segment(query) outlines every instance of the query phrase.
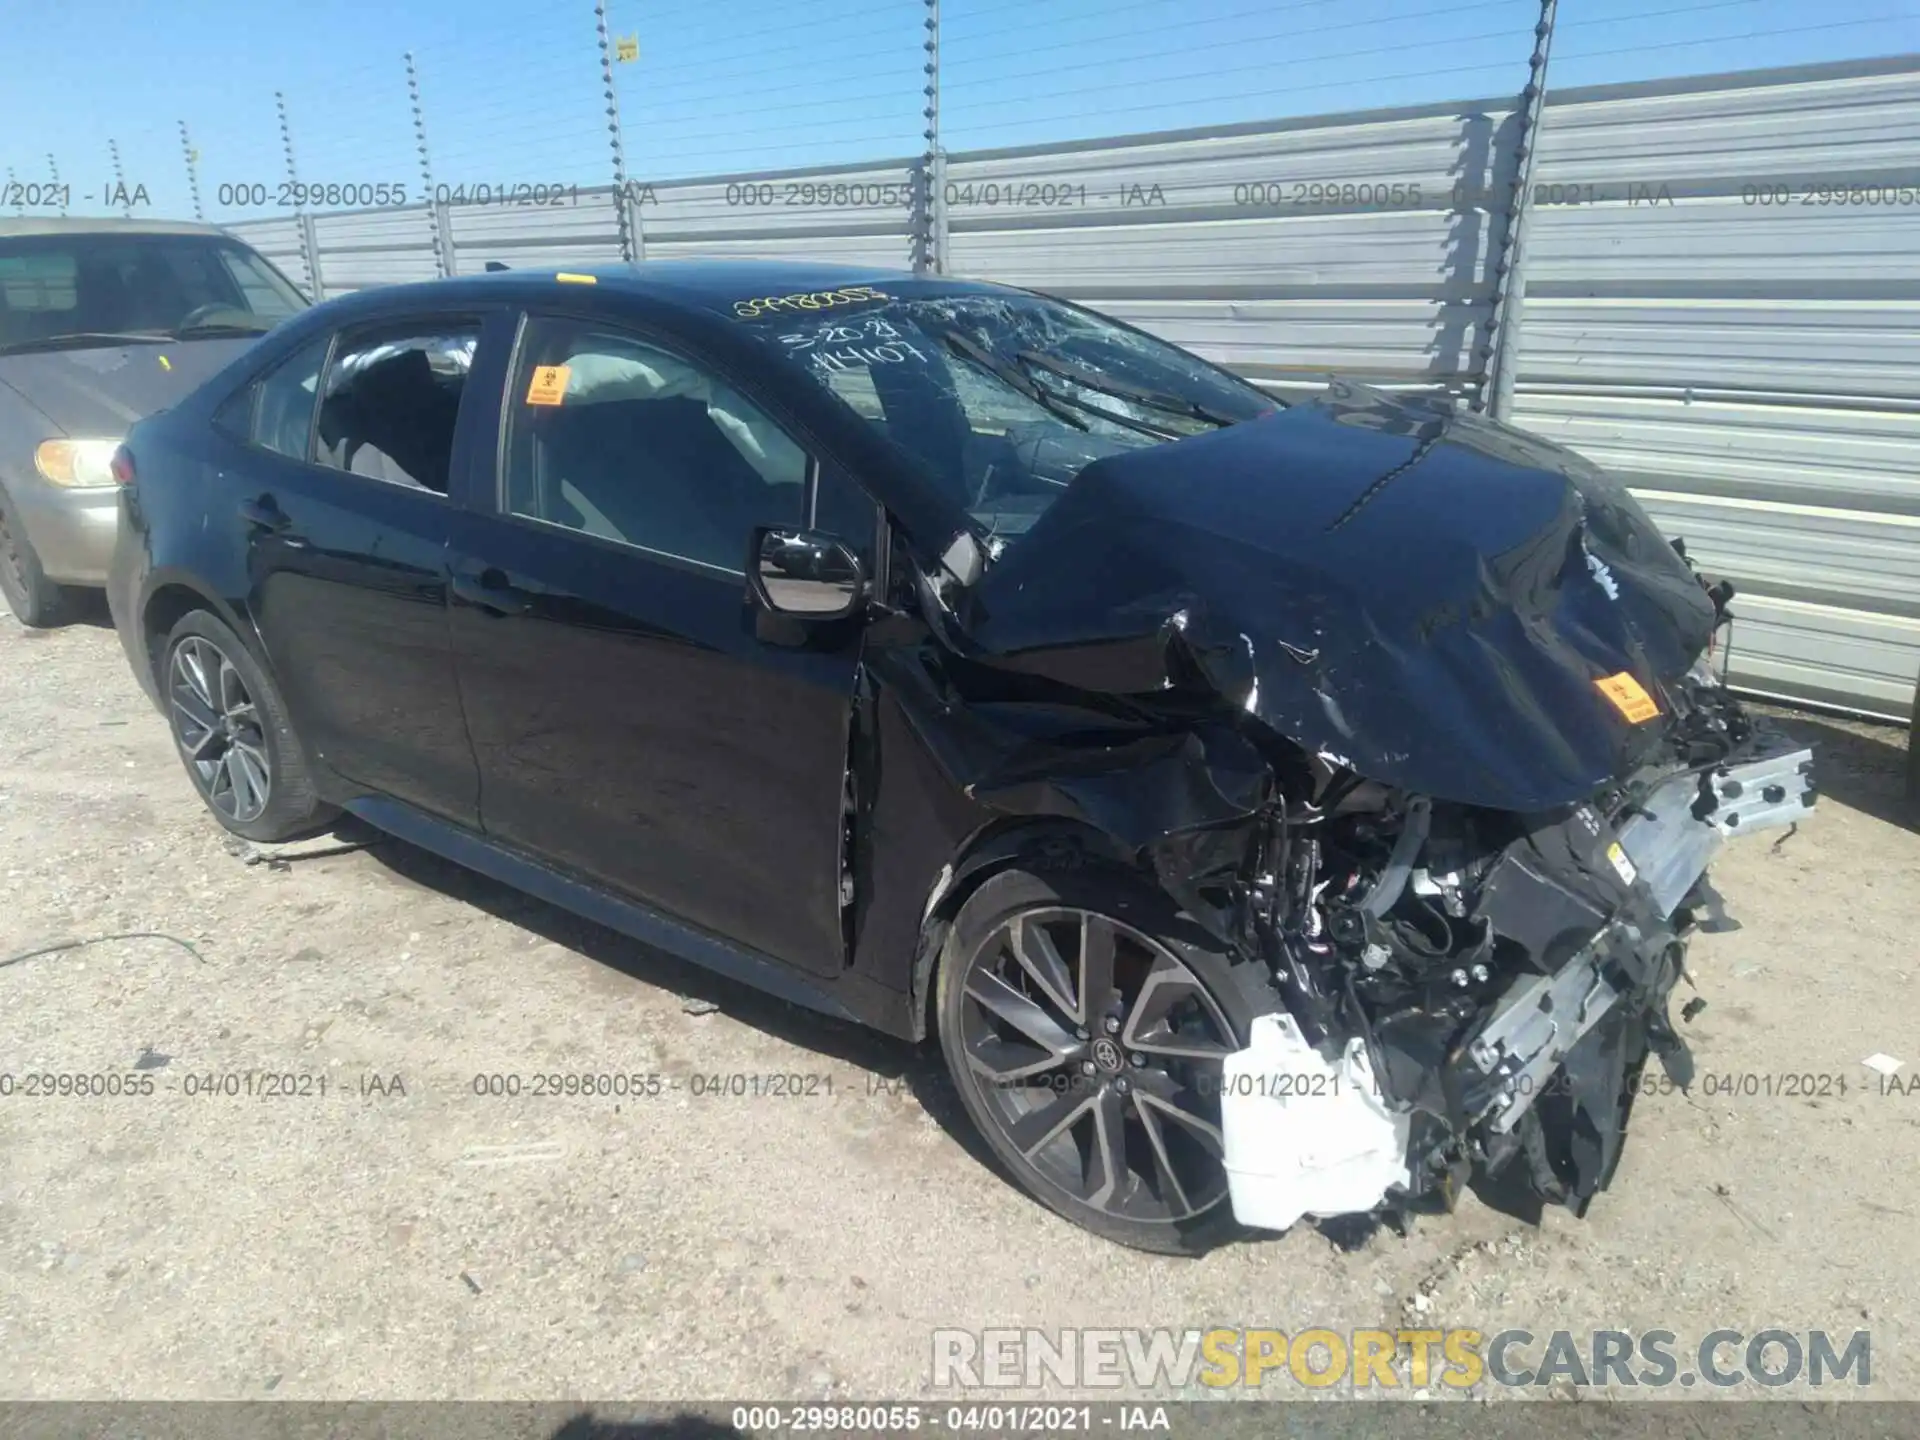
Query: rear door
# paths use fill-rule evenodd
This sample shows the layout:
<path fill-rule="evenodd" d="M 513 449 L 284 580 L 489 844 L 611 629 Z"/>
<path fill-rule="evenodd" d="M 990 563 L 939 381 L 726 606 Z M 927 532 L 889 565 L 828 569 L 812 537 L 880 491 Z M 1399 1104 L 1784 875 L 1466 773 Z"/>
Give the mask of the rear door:
<path fill-rule="evenodd" d="M 486 832 L 749 947 L 820 974 L 837 975 L 843 962 L 840 890 L 844 772 L 860 627 L 853 620 L 791 648 L 761 642 L 745 587 L 745 563 L 755 525 L 806 525 L 817 503 L 811 456 L 713 368 L 667 341 L 592 322 L 535 315 L 527 320 L 505 392 L 501 474 L 492 514 L 477 506 L 459 517 L 450 623 L 481 777 Z M 876 510 L 864 496 L 844 488 L 833 491 L 855 541 L 870 551 Z"/>
<path fill-rule="evenodd" d="M 448 547 L 458 498 L 448 492 L 475 438 L 466 381 L 485 343 L 486 315 L 424 313 L 348 330 L 295 355 L 257 384 L 248 427 L 257 439 L 252 457 L 219 487 L 238 499 L 235 521 L 247 535 L 250 608 L 304 742 L 315 757 L 344 778 L 468 826 L 478 825 L 478 773 L 466 732 L 447 628 Z"/>

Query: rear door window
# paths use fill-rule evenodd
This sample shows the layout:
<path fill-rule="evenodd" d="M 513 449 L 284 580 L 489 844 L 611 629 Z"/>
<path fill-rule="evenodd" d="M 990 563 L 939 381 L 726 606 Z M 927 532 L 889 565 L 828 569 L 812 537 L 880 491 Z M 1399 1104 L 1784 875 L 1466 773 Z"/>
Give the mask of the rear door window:
<path fill-rule="evenodd" d="M 325 335 L 288 358 L 254 384 L 259 394 L 251 418 L 250 439 L 258 446 L 293 459 L 308 460 L 319 381 L 332 337 Z"/>
<path fill-rule="evenodd" d="M 314 459 L 324 466 L 444 495 L 448 492 L 457 419 L 480 335 L 478 320 L 390 326 L 342 337 L 327 372 L 318 413 Z"/>

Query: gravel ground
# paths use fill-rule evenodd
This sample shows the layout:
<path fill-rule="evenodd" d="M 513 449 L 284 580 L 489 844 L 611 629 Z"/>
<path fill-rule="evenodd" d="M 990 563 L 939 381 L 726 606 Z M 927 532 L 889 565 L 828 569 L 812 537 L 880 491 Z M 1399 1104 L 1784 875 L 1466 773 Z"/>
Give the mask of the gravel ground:
<path fill-rule="evenodd" d="M 1845 1096 L 1654 1095 L 1642 1101 L 1621 1173 L 1584 1222 L 1554 1210 L 1534 1229 L 1468 1196 L 1458 1212 L 1342 1250 L 1308 1227 L 1185 1263 L 1113 1249 L 1053 1218 L 983 1166 L 934 1061 L 905 1046 L 765 1000 L 397 843 L 346 829 L 270 864 L 231 844 L 199 804 L 102 620 L 37 635 L 0 624 L 0 1070 L 150 1075 L 152 1095 L 0 1099 L 0 1396 L 11 1398 L 925 1397 L 935 1328 L 1471 1326 L 1487 1332 L 1670 1328 L 1687 1344 L 1715 1328 L 1872 1330 L 1874 1398 L 1919 1398 L 1920 1097 L 1881 1093 L 1861 1058 L 1882 1051 L 1920 1069 L 1920 840 L 1900 798 L 1906 736 L 1897 729 L 1788 716 L 1824 749 L 1820 814 L 1796 834 L 1732 847 L 1716 872 L 1740 929 L 1698 941 L 1693 972 L 1708 1007 L 1685 1027 L 1705 1075 L 1833 1075 Z M 808 1096 L 535 1099 L 474 1094 L 473 1076 L 545 1072 L 816 1076 Z M 250 1071 L 326 1079 L 326 1093 L 272 1098 L 185 1093 L 198 1078 Z"/>

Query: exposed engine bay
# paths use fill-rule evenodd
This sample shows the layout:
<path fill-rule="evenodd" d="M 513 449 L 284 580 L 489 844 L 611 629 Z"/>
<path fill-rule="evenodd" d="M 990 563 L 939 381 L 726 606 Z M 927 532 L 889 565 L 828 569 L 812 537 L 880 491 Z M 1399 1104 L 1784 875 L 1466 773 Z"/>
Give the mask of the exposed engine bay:
<path fill-rule="evenodd" d="M 1453 1198 L 1474 1168 L 1497 1177 L 1513 1168 L 1537 1196 L 1581 1213 L 1614 1174 L 1641 1070 L 1652 1057 L 1678 1087 L 1692 1083 L 1693 1061 L 1668 1012 L 1692 930 L 1721 918 L 1706 866 L 1723 838 L 1793 822 L 1812 807 L 1811 753 L 1757 725 L 1703 669 L 1668 694 L 1687 703 L 1670 728 L 1672 753 L 1586 803 L 1521 815 L 1432 800 L 1389 789 L 1324 763 L 1312 798 L 1283 805 L 1272 818 L 1258 896 L 1258 923 L 1289 1015 L 1230 1064 L 1226 1095 L 1227 1162 L 1236 1211 L 1243 1222 L 1283 1229 L 1300 1218 Z"/>
<path fill-rule="evenodd" d="M 1283 1229 L 1305 1216 L 1401 1212 L 1451 1200 L 1475 1172 L 1580 1213 L 1613 1176 L 1640 1076 L 1651 1059 L 1683 1087 L 1693 1066 L 1669 1009 L 1692 931 L 1725 922 L 1706 868 L 1724 838 L 1793 822 L 1813 805 L 1812 755 L 1748 713 L 1712 669 L 1733 587 L 1705 579 L 1620 482 L 1565 448 L 1479 417 L 1338 383 L 1314 402 L 1191 438 L 1094 460 L 974 581 L 923 597 L 943 645 L 935 666 L 888 676 L 942 766 L 978 804 L 1007 815 L 1065 817 L 1150 878 L 1221 945 L 1264 968 L 1247 1046 L 1227 1060 L 1220 1120 L 1234 1212 L 1243 1223 Z"/>

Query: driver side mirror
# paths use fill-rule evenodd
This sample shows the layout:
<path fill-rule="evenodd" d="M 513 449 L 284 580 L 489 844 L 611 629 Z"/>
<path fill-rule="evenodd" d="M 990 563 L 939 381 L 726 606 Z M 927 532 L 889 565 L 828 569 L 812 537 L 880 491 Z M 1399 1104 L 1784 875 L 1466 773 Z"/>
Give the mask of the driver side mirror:
<path fill-rule="evenodd" d="M 749 584 L 758 603 L 769 613 L 804 620 L 828 620 L 851 615 L 866 598 L 868 581 L 862 562 L 844 542 L 824 532 L 782 527 L 761 527 L 755 531 L 750 555 Z"/>

